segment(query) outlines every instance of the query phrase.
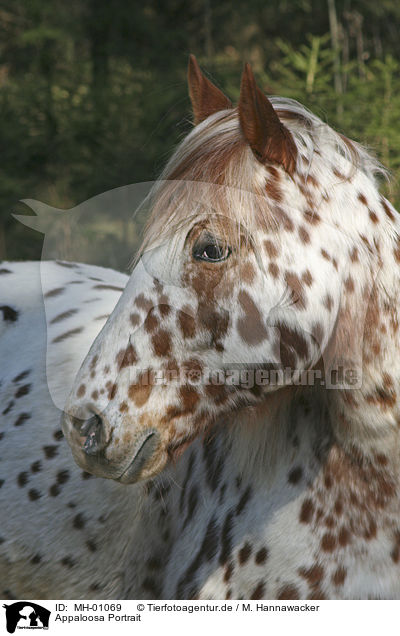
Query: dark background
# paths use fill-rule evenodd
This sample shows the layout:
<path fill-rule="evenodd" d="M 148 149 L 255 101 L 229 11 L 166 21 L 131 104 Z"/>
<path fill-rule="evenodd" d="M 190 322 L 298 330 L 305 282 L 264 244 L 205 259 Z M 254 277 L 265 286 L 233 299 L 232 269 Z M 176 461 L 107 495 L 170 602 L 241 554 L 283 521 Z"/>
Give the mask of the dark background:
<path fill-rule="evenodd" d="M 396 0 L 249 0 L 245 2 L 200 0 L 143 0 L 139 2 L 123 0 L 14 0 L 0 3 L 0 259 L 40 259 L 43 235 L 23 226 L 11 217 L 11 212 L 29 213 L 29 209 L 18 201 L 23 198 L 39 199 L 55 207 L 68 209 L 97 194 L 122 185 L 152 180 L 157 176 L 174 146 L 190 129 L 191 116 L 186 83 L 188 53 L 194 53 L 211 78 L 234 100 L 238 97 L 240 76 L 244 61 L 251 62 L 260 86 L 268 93 L 294 97 L 346 135 L 370 146 L 393 175 L 392 183 L 382 189 L 395 205 L 400 203 L 400 189 L 395 177 L 400 168 L 400 2 Z M 128 233 L 124 221 L 100 212 L 86 243 L 87 254 L 96 249 L 104 252 L 105 264 L 123 268 L 136 249 L 140 235 L 140 222 Z"/>

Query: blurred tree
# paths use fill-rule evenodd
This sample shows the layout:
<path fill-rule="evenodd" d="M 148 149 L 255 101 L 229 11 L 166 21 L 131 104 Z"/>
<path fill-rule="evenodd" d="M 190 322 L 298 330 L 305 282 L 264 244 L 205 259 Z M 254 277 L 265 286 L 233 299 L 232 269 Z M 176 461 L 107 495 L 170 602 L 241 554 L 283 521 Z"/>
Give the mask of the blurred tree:
<path fill-rule="evenodd" d="M 210 75 L 234 100 L 238 97 L 240 72 L 244 61 L 250 61 L 264 90 L 298 99 L 343 132 L 376 149 L 382 160 L 395 174 L 400 168 L 400 92 L 399 85 L 400 39 L 398 35 L 400 4 L 395 0 L 295 0 L 249 0 L 244 5 L 230 1 L 192 0 L 191 4 L 180 0 L 69 0 L 2 0 L 0 4 L 0 145 L 2 149 L 2 170 L 0 174 L 0 258 L 39 258 L 43 236 L 16 223 L 9 213 L 24 210 L 18 200 L 25 197 L 40 199 L 55 207 L 70 208 L 94 195 L 125 184 L 155 179 L 176 142 L 190 129 L 190 113 L 185 80 L 188 53 L 193 52 Z M 100 213 L 95 226 L 87 235 L 87 251 L 97 249 L 92 236 L 103 236 L 101 244 L 109 262 L 116 266 L 115 254 L 121 254 L 120 268 L 126 264 L 126 254 L 135 250 L 141 232 L 127 236 L 116 219 L 111 225 Z M 400 205 L 400 192 L 395 184 L 390 194 L 395 204 Z"/>

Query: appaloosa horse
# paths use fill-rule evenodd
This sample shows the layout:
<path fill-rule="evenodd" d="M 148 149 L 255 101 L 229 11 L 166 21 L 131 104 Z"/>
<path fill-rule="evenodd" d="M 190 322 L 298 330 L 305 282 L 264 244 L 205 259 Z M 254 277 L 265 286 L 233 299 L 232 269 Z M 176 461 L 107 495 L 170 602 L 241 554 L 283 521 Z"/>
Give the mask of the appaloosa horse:
<path fill-rule="evenodd" d="M 249 599 L 400 598 L 399 412 L 397 408 L 399 335 L 398 307 L 400 250 L 398 214 L 379 193 L 374 176 L 382 170 L 360 146 L 339 135 L 294 101 L 266 98 L 257 86 L 249 66 L 244 67 L 238 108 L 204 77 L 193 57 L 189 66 L 189 86 L 196 126 L 174 153 L 152 195 L 152 213 L 137 263 L 118 302 L 82 364 L 65 407 L 63 429 L 78 466 L 87 474 L 110 478 L 113 482 L 89 479 L 86 485 L 99 484 L 96 492 L 80 488 L 73 523 L 51 539 L 68 557 L 66 595 L 84 595 L 79 578 L 83 576 L 88 593 L 133 598 L 244 598 Z M 52 506 L 36 493 L 32 503 L 52 525 Z M 105 532 L 95 514 L 96 505 L 110 525 Z M 32 460 L 26 449 L 18 459 L 19 469 Z M 68 285 L 56 284 L 52 295 L 67 294 Z M 24 492 L 32 475 L 25 467 Z M 65 315 L 77 307 L 63 302 Z M 113 566 L 120 576 L 117 584 L 112 582 Z M 83 565 L 74 554 L 87 552 Z M 52 595 L 59 596 L 56 577 Z M 65 486 L 57 474 L 54 485 Z"/>

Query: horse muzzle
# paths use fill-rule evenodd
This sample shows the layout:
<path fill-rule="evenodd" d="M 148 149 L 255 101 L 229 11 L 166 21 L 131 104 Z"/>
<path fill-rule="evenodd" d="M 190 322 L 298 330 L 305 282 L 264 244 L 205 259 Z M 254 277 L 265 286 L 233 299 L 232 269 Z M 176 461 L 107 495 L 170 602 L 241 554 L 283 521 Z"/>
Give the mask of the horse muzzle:
<path fill-rule="evenodd" d="M 167 454 L 163 452 L 160 435 L 157 429 L 148 426 L 139 428 L 132 423 L 123 427 L 130 432 L 121 433 L 114 427 L 101 415 L 93 414 L 87 419 L 83 420 L 70 414 L 64 413 L 62 420 L 62 427 L 66 438 L 71 448 L 76 463 L 87 472 L 97 476 L 112 479 L 125 484 L 133 483 L 154 476 L 160 472 L 166 463 L 167 459 Z"/>

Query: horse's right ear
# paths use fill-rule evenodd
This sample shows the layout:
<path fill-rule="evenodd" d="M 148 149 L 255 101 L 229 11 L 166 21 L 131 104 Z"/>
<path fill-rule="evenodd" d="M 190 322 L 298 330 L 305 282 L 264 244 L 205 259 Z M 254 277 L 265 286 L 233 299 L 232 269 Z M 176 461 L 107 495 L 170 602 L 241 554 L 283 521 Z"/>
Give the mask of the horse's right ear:
<path fill-rule="evenodd" d="M 250 64 L 246 64 L 242 76 L 240 95 L 238 107 L 240 124 L 244 136 L 258 161 L 262 163 L 269 162 L 281 164 L 288 174 L 292 175 L 296 166 L 297 148 L 291 133 L 280 120 L 271 103 L 257 86 Z"/>
<path fill-rule="evenodd" d="M 209 116 L 222 110 L 230 109 L 233 107 L 231 102 L 227 96 L 218 88 L 204 76 L 200 68 L 194 55 L 190 55 L 188 69 L 188 81 L 189 93 L 192 105 L 194 116 L 194 121 L 195 125 L 199 124 Z"/>

